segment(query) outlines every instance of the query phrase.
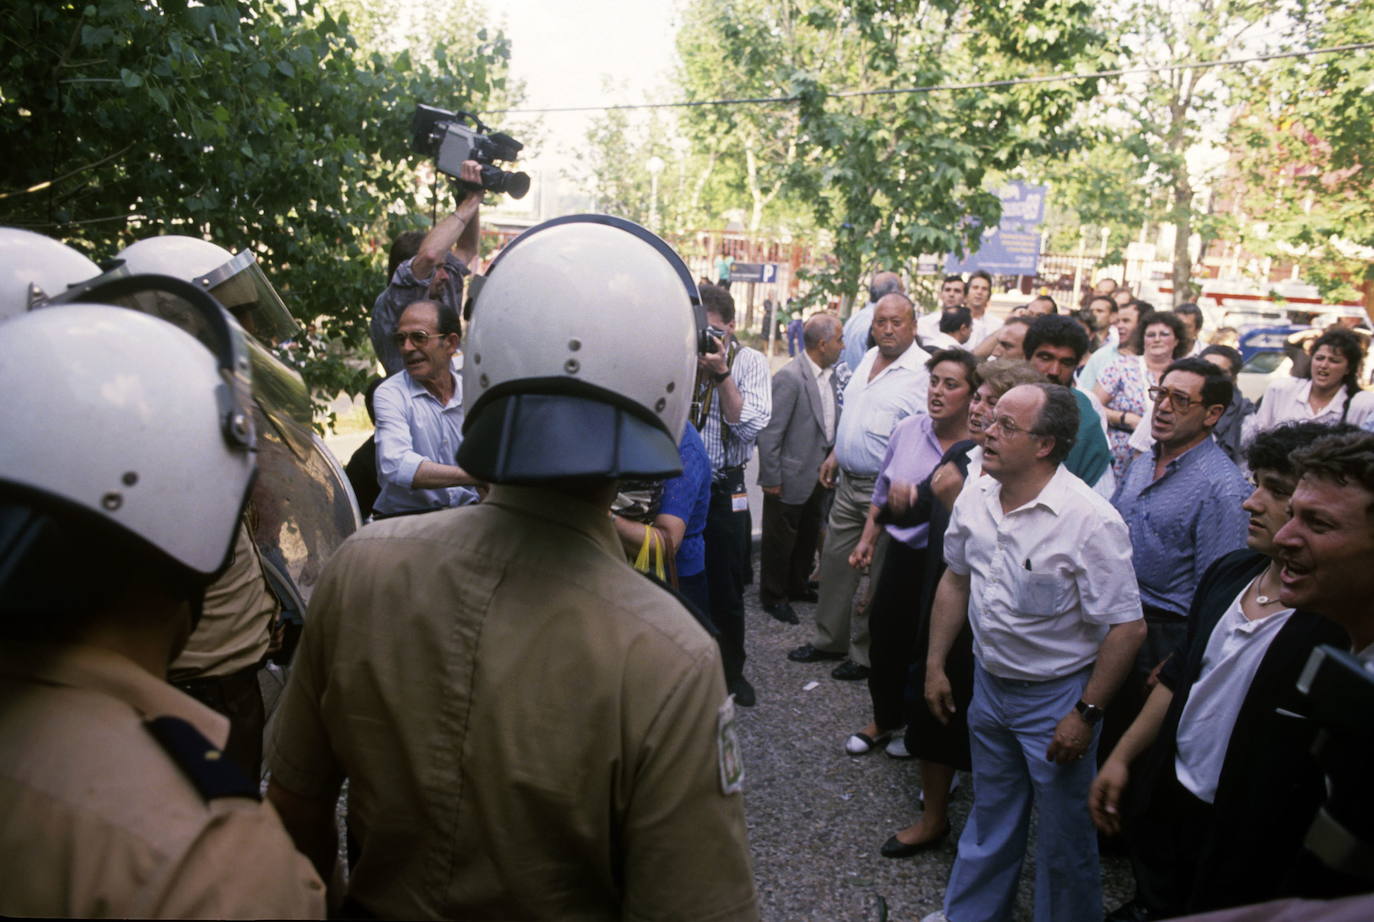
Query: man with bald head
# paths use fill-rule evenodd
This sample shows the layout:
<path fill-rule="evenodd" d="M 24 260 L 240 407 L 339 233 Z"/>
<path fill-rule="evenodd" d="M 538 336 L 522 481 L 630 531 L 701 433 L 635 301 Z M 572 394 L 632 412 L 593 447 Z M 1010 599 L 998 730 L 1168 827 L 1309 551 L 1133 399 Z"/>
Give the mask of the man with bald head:
<path fill-rule="evenodd" d="M 819 469 L 822 487 L 836 487 L 821 562 L 821 575 L 814 641 L 791 651 L 788 655 L 793 662 L 844 661 L 831 673 L 834 678 L 845 680 L 865 679 L 869 672 L 869 640 L 866 616 L 852 611 L 860 574 L 849 565 L 849 557 L 862 535 L 875 482 L 882 465 L 892 430 L 905 417 L 925 412 L 929 375 L 924 365 L 930 355 L 915 342 L 915 308 L 904 294 L 890 293 L 878 300 L 873 314 L 872 333 L 876 345 L 863 356 L 843 392 L 844 411 L 836 428 L 834 448 Z M 879 542 L 870 568 L 879 571 L 885 543 Z"/>
<path fill-rule="evenodd" d="M 388 377 L 374 393 L 378 471 L 381 492 L 372 508 L 376 518 L 415 514 L 477 501 L 476 480 L 455 463 L 461 441 L 464 416 L 460 379 L 450 365 L 460 339 L 460 322 L 454 307 L 438 301 L 419 299 L 401 312 L 391 343 L 403 361 L 402 373 Z"/>
<path fill-rule="evenodd" d="M 903 282 L 898 274 L 888 271 L 880 271 L 874 275 L 869 287 L 870 300 L 863 308 L 853 314 L 844 325 L 844 350 L 842 354 L 842 360 L 851 372 L 855 370 L 870 346 L 870 335 L 873 315 L 877 302 L 888 293 L 905 293 Z"/>
<path fill-rule="evenodd" d="M 819 536 L 823 503 L 830 490 L 819 482 L 819 467 L 833 448 L 840 411 L 840 394 L 845 382 L 834 372 L 844 344 L 840 320 L 830 313 L 818 313 L 807 320 L 803 329 L 804 351 L 772 377 L 772 416 L 757 440 L 759 452 L 759 484 L 763 493 L 763 531 L 761 557 L 760 601 L 765 612 L 785 623 L 799 623 L 789 602 L 816 600 L 816 595 L 807 585 Z"/>

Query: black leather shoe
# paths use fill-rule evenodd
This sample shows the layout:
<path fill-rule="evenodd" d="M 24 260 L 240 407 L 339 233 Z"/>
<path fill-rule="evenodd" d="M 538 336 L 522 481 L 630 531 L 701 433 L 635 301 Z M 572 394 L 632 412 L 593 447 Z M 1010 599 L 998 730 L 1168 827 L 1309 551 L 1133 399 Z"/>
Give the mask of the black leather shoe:
<path fill-rule="evenodd" d="M 1156 917 L 1145 904 L 1137 899 L 1133 899 L 1105 916 L 1105 922 L 1146 922 Z"/>
<path fill-rule="evenodd" d="M 882 857 L 894 859 L 911 857 L 923 851 L 932 849 L 940 845 L 950 832 L 950 827 L 948 822 L 941 833 L 933 838 L 912 844 L 903 843 L 896 835 L 891 836 L 883 845 L 880 850 Z"/>
<path fill-rule="evenodd" d="M 844 681 L 854 681 L 867 679 L 871 671 L 869 667 L 846 660 L 831 671 L 832 678 Z"/>
<path fill-rule="evenodd" d="M 776 620 L 786 624 L 799 624 L 799 619 L 789 603 L 785 601 L 773 604 L 764 604 L 762 607 L 765 612 Z"/>
<path fill-rule="evenodd" d="M 755 688 L 741 675 L 728 683 L 728 689 L 735 697 L 735 703 L 742 707 L 753 707 L 756 702 Z"/>
<path fill-rule="evenodd" d="M 841 652 L 832 652 L 817 649 L 808 643 L 791 651 L 787 655 L 789 660 L 802 663 L 843 660 L 846 654 Z"/>
<path fill-rule="evenodd" d="M 789 596 L 789 601 L 793 601 L 810 603 L 814 603 L 818 601 L 818 591 L 809 588 L 801 592 L 793 594 Z"/>

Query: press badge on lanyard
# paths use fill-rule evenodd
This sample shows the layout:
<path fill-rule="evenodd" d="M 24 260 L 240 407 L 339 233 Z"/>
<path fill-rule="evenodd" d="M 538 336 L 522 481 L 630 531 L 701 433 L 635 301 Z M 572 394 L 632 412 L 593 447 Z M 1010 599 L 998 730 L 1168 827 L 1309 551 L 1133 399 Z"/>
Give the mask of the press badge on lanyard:
<path fill-rule="evenodd" d="M 749 508 L 747 489 L 745 485 L 744 471 L 740 469 L 731 472 L 725 476 L 725 486 L 731 493 L 731 509 L 733 513 L 748 512 Z"/>
<path fill-rule="evenodd" d="M 749 508 L 747 491 L 743 491 L 733 493 L 731 503 L 732 512 L 747 512 Z"/>

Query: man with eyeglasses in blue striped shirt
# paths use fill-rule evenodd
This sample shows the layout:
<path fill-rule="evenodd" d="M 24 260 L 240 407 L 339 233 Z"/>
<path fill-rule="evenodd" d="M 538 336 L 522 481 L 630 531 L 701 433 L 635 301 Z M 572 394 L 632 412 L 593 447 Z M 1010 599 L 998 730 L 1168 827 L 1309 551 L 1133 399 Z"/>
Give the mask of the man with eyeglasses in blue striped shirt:
<path fill-rule="evenodd" d="M 461 381 L 451 365 L 461 337 L 458 315 L 451 306 L 435 301 L 419 300 L 404 308 L 392 340 L 403 360 L 403 372 L 389 376 L 377 389 L 374 399 L 380 494 L 373 507 L 374 518 L 414 514 L 475 502 L 479 496 L 473 488 L 478 482 L 455 463 L 462 437 L 463 413 Z"/>

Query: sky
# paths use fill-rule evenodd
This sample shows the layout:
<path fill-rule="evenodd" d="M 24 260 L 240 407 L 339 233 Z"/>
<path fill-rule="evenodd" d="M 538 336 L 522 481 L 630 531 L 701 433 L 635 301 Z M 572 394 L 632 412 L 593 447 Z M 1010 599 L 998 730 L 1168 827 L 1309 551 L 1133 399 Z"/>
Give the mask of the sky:
<path fill-rule="evenodd" d="M 602 103 L 635 103 L 645 101 L 654 91 L 665 91 L 675 56 L 673 43 L 676 25 L 673 0 L 581 0 L 575 4 L 557 0 L 503 0 L 486 7 L 492 22 L 503 22 L 512 43 L 511 76 L 525 81 L 527 107 L 596 105 Z M 581 143 L 591 119 L 600 113 L 543 114 L 542 134 L 526 163 L 532 168 L 557 169 L 571 162 L 573 149 Z M 499 116 L 488 121 L 499 127 Z M 604 88 L 607 78 L 612 84 L 609 92 Z"/>

